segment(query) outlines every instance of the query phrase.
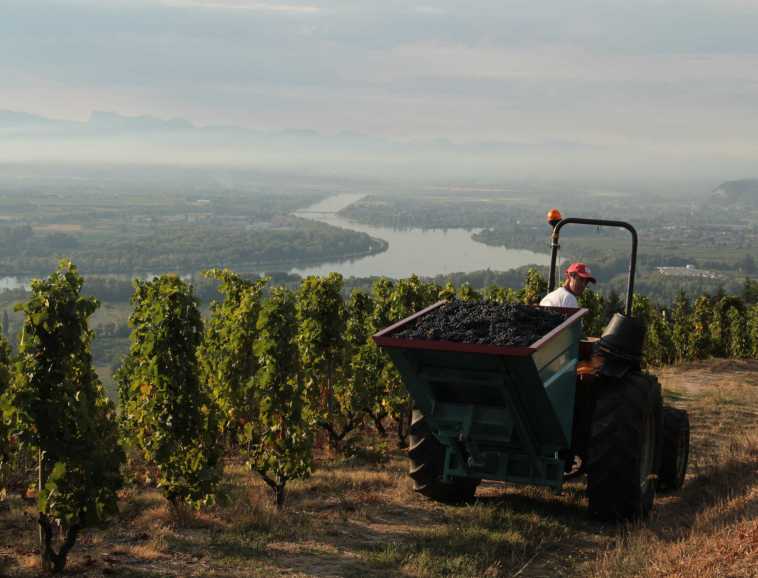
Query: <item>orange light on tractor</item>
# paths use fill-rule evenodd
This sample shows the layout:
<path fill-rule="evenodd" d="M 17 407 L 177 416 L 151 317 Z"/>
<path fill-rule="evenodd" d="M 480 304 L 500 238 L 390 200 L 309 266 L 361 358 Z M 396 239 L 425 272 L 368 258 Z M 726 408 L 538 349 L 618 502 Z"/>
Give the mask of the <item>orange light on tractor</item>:
<path fill-rule="evenodd" d="M 547 214 L 547 221 L 549 225 L 554 227 L 563 218 L 559 210 L 553 207 Z"/>

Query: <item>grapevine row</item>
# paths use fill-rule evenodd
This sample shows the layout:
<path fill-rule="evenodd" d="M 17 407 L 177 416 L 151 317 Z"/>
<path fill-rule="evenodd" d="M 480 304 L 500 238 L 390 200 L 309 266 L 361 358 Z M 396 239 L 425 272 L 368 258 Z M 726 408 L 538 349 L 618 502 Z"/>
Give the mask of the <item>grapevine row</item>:
<path fill-rule="evenodd" d="M 396 424 L 399 441 L 404 442 L 410 406 L 397 371 L 370 339 L 374 332 L 442 298 L 487 299 L 503 302 L 537 303 L 546 291 L 546 282 L 536 270 L 530 270 L 521 291 L 492 286 L 480 292 L 468 286 L 438 285 L 413 277 L 396 281 L 380 278 L 369 292 L 354 291 L 346 297 L 341 274 L 305 278 L 296 290 L 269 286 L 269 279 L 246 280 L 230 270 L 209 270 L 205 275 L 217 282 L 221 300 L 212 302 L 205 322 L 191 286 L 172 274 L 135 282 L 129 351 L 114 377 L 118 386 L 119 412 L 108 398 L 92 366 L 90 318 L 99 305 L 95 299 L 80 295 L 83 281 L 73 264 L 64 261 L 48 279 L 33 282 L 31 300 L 19 306 L 25 320 L 16 353 L 0 338 L 0 484 L 8 485 L 36 454 L 38 504 L 42 562 L 45 569 L 60 573 L 80 531 L 114 513 L 123 476 L 153 480 L 176 511 L 210 504 L 216 495 L 225 452 L 241 456 L 250 470 L 271 488 L 276 507 L 283 507 L 287 482 L 311 475 L 315 448 L 328 446 L 335 452 L 348 452 L 356 431 L 372 425 L 383 435 L 388 422 Z M 636 295 L 632 311 L 647 322 L 648 335 L 644 356 L 650 366 L 713 356 L 758 358 L 758 305 L 728 295 L 702 296 L 692 302 L 683 292 L 669 309 Z M 584 326 L 585 334 L 598 335 L 609 316 L 621 307 L 618 297 L 586 291 L 579 302 L 589 310 Z M 59 528 L 62 538 L 56 546 L 54 537 Z"/>

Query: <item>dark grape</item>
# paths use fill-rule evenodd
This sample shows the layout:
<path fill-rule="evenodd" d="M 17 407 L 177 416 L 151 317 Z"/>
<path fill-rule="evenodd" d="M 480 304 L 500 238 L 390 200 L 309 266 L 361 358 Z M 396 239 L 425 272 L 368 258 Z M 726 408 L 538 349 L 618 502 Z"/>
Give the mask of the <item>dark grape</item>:
<path fill-rule="evenodd" d="M 395 333 L 393 337 L 405 339 L 442 340 L 474 344 L 484 344 L 500 346 L 528 346 L 562 323 L 565 319 L 564 314 L 520 304 L 500 304 L 493 301 L 463 301 L 454 299 L 416 320 L 412 326 Z"/>

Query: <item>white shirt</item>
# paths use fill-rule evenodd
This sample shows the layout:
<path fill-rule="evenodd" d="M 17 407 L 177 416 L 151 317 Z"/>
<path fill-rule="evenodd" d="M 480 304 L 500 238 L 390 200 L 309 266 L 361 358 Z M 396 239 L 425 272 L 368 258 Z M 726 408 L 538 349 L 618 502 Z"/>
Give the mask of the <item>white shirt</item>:
<path fill-rule="evenodd" d="M 542 306 L 560 307 L 569 308 L 578 308 L 578 303 L 575 295 L 569 291 L 564 287 L 560 287 L 547 295 L 540 301 L 539 305 Z"/>

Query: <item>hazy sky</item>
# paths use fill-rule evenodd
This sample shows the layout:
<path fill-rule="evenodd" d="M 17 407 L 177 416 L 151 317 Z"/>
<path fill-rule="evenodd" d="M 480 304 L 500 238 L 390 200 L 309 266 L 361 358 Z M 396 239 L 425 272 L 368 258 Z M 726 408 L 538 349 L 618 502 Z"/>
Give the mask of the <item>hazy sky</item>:
<path fill-rule="evenodd" d="M 86 119 L 92 110 L 115 110 L 123 114 L 185 117 L 197 124 L 226 124 L 265 129 L 309 128 L 330 134 L 348 130 L 399 140 L 447 138 L 457 142 L 503 141 L 528 144 L 531 162 L 539 158 L 540 146 L 560 143 L 578 147 L 587 166 L 596 158 L 616 166 L 676 165 L 676 171 L 724 168 L 724 179 L 743 177 L 758 160 L 758 0 L 590 0 L 518 1 L 311 0 L 282 2 L 242 0 L 0 0 L 0 108 L 61 118 Z"/>

